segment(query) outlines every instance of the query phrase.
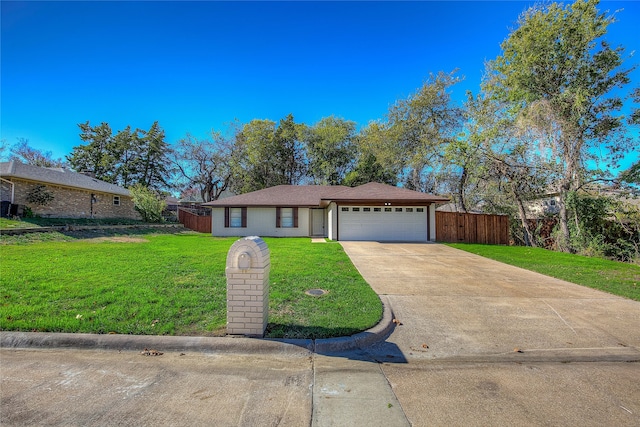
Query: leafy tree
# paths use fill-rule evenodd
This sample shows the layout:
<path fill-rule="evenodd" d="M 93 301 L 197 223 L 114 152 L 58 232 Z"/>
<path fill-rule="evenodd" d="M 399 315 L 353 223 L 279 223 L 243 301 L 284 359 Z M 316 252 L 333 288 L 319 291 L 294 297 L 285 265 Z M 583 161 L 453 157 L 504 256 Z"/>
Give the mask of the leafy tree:
<path fill-rule="evenodd" d="M 123 186 L 139 183 L 145 186 L 159 190 L 168 186 L 168 179 L 171 173 L 169 156 L 171 151 L 169 146 L 165 139 L 165 134 L 156 121 L 148 131 L 138 129 L 132 130 L 129 125 L 114 136 L 108 123 L 102 123 L 97 126 L 92 126 L 87 122 L 79 125 L 81 132 L 80 137 L 85 144 L 74 147 L 72 153 L 67 158 L 72 168 L 80 172 L 91 172 L 98 179 Z"/>
<path fill-rule="evenodd" d="M 629 117 L 628 119 L 628 123 L 631 124 L 640 125 L 640 107 L 636 107 L 632 112 Z M 640 104 L 640 87 L 636 87 L 632 92 L 631 97 L 634 103 L 639 104 Z"/>
<path fill-rule="evenodd" d="M 489 64 L 489 75 L 483 86 L 494 98 L 509 102 L 511 111 L 520 115 L 538 135 L 537 139 L 543 146 L 549 162 L 562 165 L 561 175 L 556 184 L 560 197 L 561 250 L 571 250 L 567 203 L 567 196 L 579 187 L 585 178 L 587 162 L 597 146 L 607 151 L 609 161 L 613 164 L 630 148 L 628 139 L 624 137 L 622 115 L 618 114 L 622 106 L 622 101 L 613 90 L 628 83 L 630 70 L 621 70 L 623 47 L 612 48 L 603 38 L 614 18 L 601 13 L 597 10 L 598 0 L 578 0 L 565 7 L 557 3 L 532 7 L 521 15 L 518 26 L 501 45 L 503 54 Z"/>
<path fill-rule="evenodd" d="M 114 157 L 118 159 L 114 166 L 115 167 L 114 174 L 116 183 L 124 187 L 128 187 L 137 181 L 137 174 L 139 159 L 138 147 L 140 137 L 137 130 L 132 131 L 131 126 L 127 126 L 126 128 L 118 132 L 113 139 L 111 146 Z"/>
<path fill-rule="evenodd" d="M 169 186 L 168 179 L 171 173 L 171 161 L 169 157 L 171 151 L 169 145 L 165 140 L 165 133 L 156 120 L 147 131 L 139 131 L 143 136 L 139 139 L 139 143 L 137 148 L 138 152 L 137 173 L 138 177 L 137 182 L 147 187 L 159 190 Z"/>
<path fill-rule="evenodd" d="M 293 115 L 289 114 L 286 118 L 280 120 L 279 124 L 275 132 L 275 152 L 276 156 L 274 164 L 279 179 L 283 180 L 285 184 L 293 185 L 301 182 L 306 175 L 307 170 L 304 146 L 301 141 L 301 136 L 305 126 L 301 124 L 296 124 Z"/>
<path fill-rule="evenodd" d="M 469 207 L 479 204 L 482 200 L 482 196 L 478 194 L 480 191 L 485 172 L 485 166 L 484 159 L 487 142 L 494 136 L 491 132 L 495 125 L 495 111 L 491 110 L 492 103 L 485 97 L 480 96 L 475 97 L 469 92 L 467 96 L 467 100 L 463 111 L 466 119 L 464 125 L 464 132 L 444 147 L 444 166 L 446 170 L 451 170 L 446 179 L 450 184 L 450 192 L 459 211 L 467 212 Z"/>
<path fill-rule="evenodd" d="M 413 95 L 406 99 L 398 101 L 389 111 L 388 116 L 390 133 L 394 141 L 395 154 L 400 161 L 401 170 L 411 174 L 405 180 L 407 187 L 418 190 L 436 190 L 425 188 L 425 175 L 436 175 L 442 167 L 444 160 L 442 156 L 443 148 L 454 141 L 461 127 L 463 115 L 461 109 L 453 104 L 448 90 L 461 79 L 455 77 L 455 72 L 448 74 L 441 72 L 436 75 L 431 75 L 427 82 Z"/>
<path fill-rule="evenodd" d="M 640 160 L 634 164 L 628 169 L 624 171 L 620 174 L 620 180 L 629 184 L 633 184 L 640 187 Z"/>
<path fill-rule="evenodd" d="M 442 154 L 445 147 L 456 139 L 462 123 L 462 109 L 454 105 L 448 90 L 460 80 L 452 73 L 448 74 L 442 72 L 432 76 L 415 93 L 406 99 L 397 101 L 389 110 L 385 122 L 371 123 L 361 134 L 361 145 L 365 146 L 386 169 L 397 171 L 399 177 L 406 188 L 430 192 L 437 191 L 439 177 L 445 162 Z"/>
<path fill-rule="evenodd" d="M 91 126 L 89 121 L 77 125 L 81 129 L 80 138 L 85 144 L 74 147 L 71 154 L 67 156 L 67 160 L 73 169 L 79 172 L 90 172 L 98 179 L 112 183 L 116 183 L 116 178 L 115 173 L 116 169 L 117 157 L 114 152 L 114 145 L 113 141 L 112 130 L 108 123 L 104 122 L 97 126 Z"/>
<path fill-rule="evenodd" d="M 347 173 L 343 182 L 345 185 L 353 187 L 371 182 L 375 182 L 384 183 L 395 186 L 397 183 L 397 179 L 395 174 L 382 166 L 381 164 L 377 162 L 375 155 L 371 153 L 362 154 L 353 170 Z"/>
<path fill-rule="evenodd" d="M 140 214 L 143 221 L 147 222 L 156 223 L 163 222 L 163 218 L 162 213 L 166 207 L 166 203 L 162 197 L 155 191 L 139 183 L 129 188 L 130 193 L 134 203 L 135 208 Z"/>
<path fill-rule="evenodd" d="M 233 150 L 232 143 L 219 132 L 213 131 L 211 140 L 199 140 L 189 134 L 179 141 L 174 152 L 173 160 L 181 179 L 181 186 L 184 190 L 196 187 L 203 201 L 207 202 L 218 199 L 221 193 L 229 187 L 231 180 L 231 158 Z"/>
<path fill-rule="evenodd" d="M 312 127 L 307 128 L 304 134 L 304 139 L 308 161 L 309 174 L 315 184 L 328 185 L 342 185 L 345 175 L 355 160 L 356 148 L 354 144 L 356 123 L 332 116 L 322 119 Z"/>
<path fill-rule="evenodd" d="M 61 159 L 53 159 L 51 151 L 42 151 L 29 146 L 28 140 L 23 138 L 19 138 L 18 142 L 10 148 L 10 155 L 9 160 L 16 160 L 26 164 L 41 167 L 53 168 L 58 167 L 63 167 L 67 164 Z"/>
<path fill-rule="evenodd" d="M 242 193 L 261 189 L 277 185 L 287 184 L 291 185 L 300 184 L 306 176 L 306 166 L 304 146 L 301 142 L 301 136 L 305 126 L 295 123 L 291 114 L 279 122 L 277 128 L 274 121 L 266 120 L 254 120 L 244 125 L 236 137 L 235 149 L 233 157 L 232 170 L 233 190 L 238 193 Z"/>

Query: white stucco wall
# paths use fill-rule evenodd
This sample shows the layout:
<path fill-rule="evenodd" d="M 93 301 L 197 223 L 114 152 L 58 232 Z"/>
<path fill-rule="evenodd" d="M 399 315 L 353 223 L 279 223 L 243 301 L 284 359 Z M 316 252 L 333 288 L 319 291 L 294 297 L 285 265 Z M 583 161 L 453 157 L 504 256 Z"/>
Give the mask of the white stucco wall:
<path fill-rule="evenodd" d="M 247 228 L 224 227 L 224 208 L 212 208 L 212 235 L 222 237 L 233 237 L 237 236 L 241 237 L 254 235 L 264 237 L 306 237 L 310 235 L 310 213 L 308 208 L 298 208 L 298 228 L 276 228 L 276 207 L 259 207 L 261 208 L 247 207 Z"/>

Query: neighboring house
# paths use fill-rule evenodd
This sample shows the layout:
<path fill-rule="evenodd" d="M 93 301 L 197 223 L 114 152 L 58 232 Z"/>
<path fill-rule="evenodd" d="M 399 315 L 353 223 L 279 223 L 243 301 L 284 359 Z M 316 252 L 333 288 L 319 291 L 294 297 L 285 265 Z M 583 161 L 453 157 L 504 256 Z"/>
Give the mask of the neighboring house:
<path fill-rule="evenodd" d="M 24 164 L 17 161 L 0 162 L 0 196 L 3 204 L 8 202 L 13 206 L 21 207 L 28 206 L 34 214 L 44 217 L 73 218 L 121 218 L 140 219 L 139 215 L 135 210 L 129 191 L 121 187 L 78 173 L 62 168 L 45 168 Z M 30 196 L 39 185 L 43 192 L 49 195 L 50 200 L 46 204 L 42 205 L 28 201 Z"/>
<path fill-rule="evenodd" d="M 559 193 L 548 193 L 524 202 L 527 218 L 534 219 L 539 219 L 549 215 L 554 215 L 559 213 L 559 202 L 560 198 Z"/>
<path fill-rule="evenodd" d="M 303 237 L 310 236 L 327 237 L 332 240 L 407 241 L 425 242 L 435 240 L 435 204 L 449 202 L 448 198 L 441 197 L 378 183 L 369 183 L 354 188 L 339 186 L 300 186 L 282 185 L 240 195 L 234 196 L 203 204 L 212 209 L 212 235 L 217 236 L 242 236 Z"/>

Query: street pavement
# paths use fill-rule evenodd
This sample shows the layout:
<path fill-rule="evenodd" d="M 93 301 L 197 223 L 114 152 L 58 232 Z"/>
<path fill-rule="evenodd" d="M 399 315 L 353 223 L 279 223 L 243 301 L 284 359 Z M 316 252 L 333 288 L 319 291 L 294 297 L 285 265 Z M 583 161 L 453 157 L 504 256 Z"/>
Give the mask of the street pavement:
<path fill-rule="evenodd" d="M 233 338 L 99 336 L 0 332 L 0 424 L 4 426 L 41 425 L 80 426 L 140 425 L 193 426 L 445 426 L 527 425 L 640 426 L 640 303 L 526 271 L 437 244 L 387 244 L 372 242 L 341 242 L 347 253 L 388 309 L 383 324 L 355 339 L 281 341 Z M 164 353 L 154 356 L 141 354 L 145 348 Z"/>

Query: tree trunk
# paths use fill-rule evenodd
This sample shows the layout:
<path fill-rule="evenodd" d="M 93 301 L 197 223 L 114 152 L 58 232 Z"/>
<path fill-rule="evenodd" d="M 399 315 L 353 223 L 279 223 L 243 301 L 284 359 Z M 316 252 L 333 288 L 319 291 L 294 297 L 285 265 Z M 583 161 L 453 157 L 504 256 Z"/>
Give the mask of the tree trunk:
<path fill-rule="evenodd" d="M 518 212 L 524 232 L 525 242 L 526 246 L 537 247 L 537 244 L 534 236 L 530 229 L 529 225 L 527 220 L 526 213 L 522 199 L 519 194 L 516 190 L 516 186 L 515 182 L 511 182 L 511 188 L 513 192 L 518 210 Z"/>
<path fill-rule="evenodd" d="M 466 182 L 468 174 L 467 173 L 467 167 L 463 168 L 462 174 L 458 183 L 458 197 L 461 211 L 466 213 L 467 212 L 467 208 L 464 199 L 464 189 Z"/>
<path fill-rule="evenodd" d="M 560 189 L 559 206 L 559 213 L 560 235 L 557 244 L 560 251 L 569 253 L 573 252 L 570 243 L 570 232 L 568 224 L 568 213 L 566 204 L 566 200 L 568 193 L 567 185 L 563 184 Z"/>

